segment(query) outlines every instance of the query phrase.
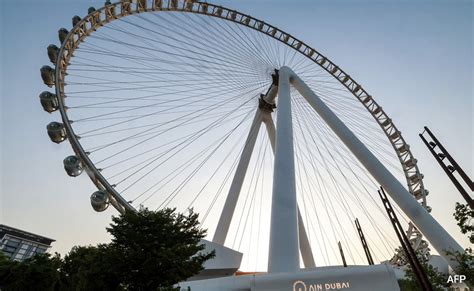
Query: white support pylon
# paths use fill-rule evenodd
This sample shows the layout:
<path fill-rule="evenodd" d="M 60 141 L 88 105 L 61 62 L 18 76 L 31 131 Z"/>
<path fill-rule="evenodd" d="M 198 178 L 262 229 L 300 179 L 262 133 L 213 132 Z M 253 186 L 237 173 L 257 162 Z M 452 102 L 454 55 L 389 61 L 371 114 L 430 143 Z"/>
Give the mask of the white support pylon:
<path fill-rule="evenodd" d="M 231 222 L 242 186 L 250 160 L 262 122 L 262 112 L 258 107 L 253 121 L 243 150 L 232 182 L 220 217 L 218 223 L 212 242 L 224 245 Z"/>
<path fill-rule="evenodd" d="M 300 210 L 298 205 L 298 224 L 299 246 L 300 250 L 303 261 L 305 268 L 312 268 L 316 267 L 311 247 L 304 223 L 301 214 Z M 263 112 L 263 123 L 265 124 L 272 149 L 273 153 L 275 153 L 275 126 L 272 118 L 270 112 Z"/>
<path fill-rule="evenodd" d="M 313 108 L 369 172 L 384 188 L 391 197 L 428 240 L 439 254 L 445 258 L 451 267 L 455 268 L 458 264 L 452 257 L 447 255 L 446 251 L 454 251 L 465 252 L 462 248 L 451 236 L 417 201 L 393 175 L 389 171 L 333 112 L 297 75 L 288 68 L 284 71 L 290 73 L 291 83 L 308 102 Z"/>
<path fill-rule="evenodd" d="M 275 154 L 272 201 L 271 211 L 270 234 L 268 269 L 268 273 L 295 272 L 300 269 L 299 258 L 298 222 L 295 177 L 293 138 L 290 87 L 290 76 L 291 70 L 283 66 L 279 72 L 278 97 L 278 109 Z"/>

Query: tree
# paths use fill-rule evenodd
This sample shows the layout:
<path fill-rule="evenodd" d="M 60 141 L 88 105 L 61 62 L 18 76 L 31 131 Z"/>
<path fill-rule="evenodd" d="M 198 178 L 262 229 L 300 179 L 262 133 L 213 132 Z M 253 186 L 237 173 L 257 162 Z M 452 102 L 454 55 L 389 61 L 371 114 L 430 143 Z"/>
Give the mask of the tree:
<path fill-rule="evenodd" d="M 472 248 L 467 248 L 463 253 L 456 251 L 457 252 L 446 251 L 446 254 L 452 256 L 459 263 L 455 271 L 458 274 L 466 276 L 466 282 L 470 287 L 474 286 L 474 254 Z M 467 235 L 471 243 L 474 243 L 474 211 L 466 204 L 456 203 L 455 210 L 453 215 L 462 233 Z M 429 278 L 435 289 L 446 287 L 446 278 L 431 266 L 427 264 L 426 256 L 421 256 L 421 258 L 417 252 L 417 255 L 426 271 Z M 402 280 L 399 280 L 401 290 L 419 290 L 414 274 L 410 268 L 407 268 L 406 274 L 406 278 Z M 392 260 L 392 261 L 396 259 L 397 262 L 406 262 L 406 258 L 401 249 L 397 249 L 396 254 Z"/>
<path fill-rule="evenodd" d="M 113 222 L 107 231 L 114 237 L 108 247 L 110 253 L 109 257 L 113 259 L 113 272 L 121 279 L 124 286 L 131 290 L 155 290 L 159 288 L 169 288 L 175 284 L 199 273 L 203 268 L 204 262 L 213 257 L 215 252 L 203 253 L 204 245 L 199 243 L 207 232 L 199 227 L 198 215 L 191 210 L 187 215 L 176 213 L 175 209 L 164 209 L 156 212 L 143 208 L 136 212 L 127 212 L 123 215 L 113 218 Z"/>
<path fill-rule="evenodd" d="M 421 262 L 421 264 L 426 273 L 429 280 L 433 288 L 433 290 L 438 291 L 447 290 L 445 289 L 448 285 L 446 281 L 446 275 L 441 273 L 435 268 L 431 265 L 426 262 Z M 399 281 L 401 291 L 417 291 L 421 290 L 419 285 L 418 280 L 413 270 L 408 266 L 405 271 L 405 278 L 400 280 Z"/>
<path fill-rule="evenodd" d="M 472 248 L 468 248 L 462 253 L 457 251 L 453 252 L 448 251 L 447 254 L 453 256 L 458 263 L 458 265 L 455 271 L 457 274 L 466 276 L 466 282 L 470 287 L 474 287 L 474 254 Z M 454 216 L 460 229 L 463 234 L 467 234 L 468 238 L 472 244 L 474 241 L 474 211 L 466 204 L 456 203 Z"/>
<path fill-rule="evenodd" d="M 429 246 L 426 240 L 422 239 L 415 253 L 423 268 L 426 273 L 428 278 L 432 285 L 434 290 L 446 290 L 443 288 L 447 287 L 446 279 L 446 275 L 438 271 L 439 270 L 428 263 L 431 256 Z M 418 280 L 415 274 L 410 265 L 407 257 L 402 247 L 400 247 L 395 250 L 395 254 L 391 261 L 393 263 L 399 266 L 405 266 L 405 275 L 404 279 L 399 280 L 400 289 L 404 291 L 416 291 L 421 290 L 419 284 Z"/>
<path fill-rule="evenodd" d="M 454 216 L 460 229 L 463 234 L 467 234 L 468 238 L 473 245 L 474 243 L 474 210 L 470 208 L 467 204 L 456 203 Z"/>
<path fill-rule="evenodd" d="M 66 286 L 70 290 L 121 290 L 120 279 L 113 271 L 112 265 L 113 259 L 107 245 L 103 244 L 96 246 L 76 246 L 64 257 L 61 270 L 61 274 Z"/>
<path fill-rule="evenodd" d="M 48 254 L 38 254 L 22 262 L 15 261 L 11 261 L 0 252 L 0 286 L 1 290 L 51 290 L 59 290 L 61 287 L 61 282 L 59 270 L 61 263 L 61 259 L 59 254 L 52 255 Z"/>
<path fill-rule="evenodd" d="M 176 213 L 175 209 L 166 209 L 154 212 L 144 208 L 136 212 L 127 212 L 117 217 L 113 217 L 113 221 L 107 230 L 113 237 L 111 243 L 96 246 L 74 247 L 62 260 L 58 254 L 52 256 L 48 254 L 35 256 L 23 262 L 11 261 L 0 252 L 0 290 L 152 290 L 177 290 L 172 286 L 200 272 L 203 268 L 203 263 L 214 256 L 214 252 L 204 253 L 204 246 L 200 242 L 207 232 L 199 227 L 198 215 L 191 210 L 187 215 Z"/>
<path fill-rule="evenodd" d="M 473 248 L 468 248 L 462 253 L 461 253 L 457 251 L 453 253 L 448 251 L 448 255 L 452 255 L 458 263 L 459 264 L 456 269 L 455 272 L 458 274 L 467 276 L 466 277 L 466 281 L 465 281 L 468 286 L 473 287 L 474 285 L 474 253 L 472 249 Z"/>

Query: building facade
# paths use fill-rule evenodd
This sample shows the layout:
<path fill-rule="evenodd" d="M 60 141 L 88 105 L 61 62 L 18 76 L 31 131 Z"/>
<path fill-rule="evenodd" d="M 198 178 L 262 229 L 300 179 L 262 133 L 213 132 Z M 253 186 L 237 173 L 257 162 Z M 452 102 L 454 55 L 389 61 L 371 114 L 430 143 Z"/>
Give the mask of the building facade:
<path fill-rule="evenodd" d="M 0 225 L 0 249 L 6 256 L 12 260 L 22 261 L 31 257 L 36 254 L 40 254 L 45 253 L 47 249 L 51 247 L 51 243 L 55 241 L 55 240 L 15 228 L 1 224 Z"/>

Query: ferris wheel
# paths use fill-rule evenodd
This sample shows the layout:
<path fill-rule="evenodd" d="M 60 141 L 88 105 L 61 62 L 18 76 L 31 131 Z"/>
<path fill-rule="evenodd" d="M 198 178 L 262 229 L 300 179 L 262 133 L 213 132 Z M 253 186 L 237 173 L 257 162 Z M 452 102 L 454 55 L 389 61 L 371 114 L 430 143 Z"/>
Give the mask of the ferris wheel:
<path fill-rule="evenodd" d="M 44 84 L 56 90 L 40 93 L 40 102 L 48 113 L 59 111 L 62 121 L 47 124 L 48 135 L 55 144 L 68 140 L 74 153 L 64 159 L 64 167 L 68 175 L 75 177 L 85 172 L 99 189 L 89 197 L 94 210 L 101 212 L 111 205 L 120 212 L 137 209 L 141 205 L 154 209 L 176 207 L 181 210 L 192 208 L 201 214 L 201 222 L 213 235 L 212 242 L 250 252 L 249 258 L 263 256 L 260 234 L 270 233 L 269 269 L 279 269 L 278 255 L 288 249 L 297 264 L 300 250 L 306 267 L 336 264 L 334 242 L 341 241 L 347 250 L 359 248 L 352 238 L 355 233 L 354 219 L 359 218 L 370 234 L 369 243 L 378 261 L 390 259 L 397 244 L 393 237 L 386 233 L 387 222 L 377 200 L 376 188 L 384 186 L 406 216 L 407 233 L 415 248 L 425 249 L 422 232 L 439 252 L 457 244 L 428 214 L 427 194 L 417 163 L 400 131 L 385 111 L 367 91 L 346 72 L 327 57 L 294 36 L 265 22 L 234 10 L 204 2 L 176 0 L 135 0 L 110 3 L 99 9 L 89 8 L 86 17 L 73 16 L 71 30 L 59 29 L 60 46 L 50 45 L 47 50 L 52 65 L 40 68 Z M 359 253 L 349 253 L 354 263 L 363 261 Z"/>

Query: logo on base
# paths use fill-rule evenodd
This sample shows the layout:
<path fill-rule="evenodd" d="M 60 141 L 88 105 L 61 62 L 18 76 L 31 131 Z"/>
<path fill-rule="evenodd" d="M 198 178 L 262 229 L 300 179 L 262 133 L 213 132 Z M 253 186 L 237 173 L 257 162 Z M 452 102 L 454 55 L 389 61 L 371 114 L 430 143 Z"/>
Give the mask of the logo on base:
<path fill-rule="evenodd" d="M 293 291 L 316 291 L 337 290 L 346 289 L 350 288 L 350 283 L 348 282 L 339 282 L 321 283 L 307 284 L 303 281 L 298 280 L 293 283 Z"/>

